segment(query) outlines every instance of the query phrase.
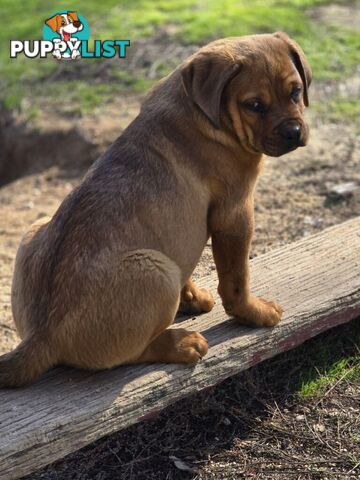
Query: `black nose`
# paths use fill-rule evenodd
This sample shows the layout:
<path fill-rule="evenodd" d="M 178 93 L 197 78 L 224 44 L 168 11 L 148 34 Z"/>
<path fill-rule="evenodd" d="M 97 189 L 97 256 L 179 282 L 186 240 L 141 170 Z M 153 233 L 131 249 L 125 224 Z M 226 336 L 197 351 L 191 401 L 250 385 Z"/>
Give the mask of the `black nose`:
<path fill-rule="evenodd" d="M 295 145 L 299 145 L 301 136 L 301 128 L 299 124 L 297 122 L 293 121 L 286 121 L 281 124 L 279 128 L 279 133 L 281 137 L 290 143 Z"/>
<path fill-rule="evenodd" d="M 81 26 L 81 22 L 79 21 L 74 21 L 73 23 L 74 27 L 79 28 Z"/>

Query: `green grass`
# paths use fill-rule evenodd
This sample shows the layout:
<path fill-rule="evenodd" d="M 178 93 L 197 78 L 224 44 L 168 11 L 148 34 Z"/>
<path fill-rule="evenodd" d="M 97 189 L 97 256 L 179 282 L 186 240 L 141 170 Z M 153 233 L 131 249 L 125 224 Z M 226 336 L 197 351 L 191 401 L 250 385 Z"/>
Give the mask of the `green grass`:
<path fill-rule="evenodd" d="M 319 397 L 322 395 L 337 382 L 346 381 L 352 381 L 360 384 L 360 326 L 359 322 L 353 322 L 343 328 L 345 334 L 331 339 L 331 331 L 329 337 L 331 341 L 325 342 L 312 351 L 309 341 L 302 347 L 307 357 L 305 363 L 302 367 L 297 383 L 298 394 L 302 397 Z"/>
<path fill-rule="evenodd" d="M 301 399 L 324 396 L 328 392 L 329 396 L 334 391 L 338 381 L 340 389 L 344 389 L 344 383 L 349 382 L 360 385 L 360 319 L 358 319 L 327 331 L 320 335 L 308 340 L 296 348 L 277 356 L 255 368 L 263 373 L 258 377 L 265 379 L 274 395 L 278 392 L 290 392 Z"/>
<path fill-rule="evenodd" d="M 313 373 L 314 376 L 316 373 L 317 378 L 303 381 L 299 393 L 303 397 L 322 396 L 328 388 L 336 382 L 344 379 L 351 380 L 360 381 L 360 368 L 359 361 L 355 359 L 341 359 L 331 365 L 328 369 L 320 370 L 317 367 Z"/>
<path fill-rule="evenodd" d="M 78 0 L 72 7 L 81 13 L 88 21 L 91 31 L 91 38 L 130 38 L 133 44 L 140 39 L 154 34 L 157 28 L 166 25 L 176 26 L 174 39 L 186 44 L 202 44 L 218 37 L 284 30 L 298 40 L 308 56 L 317 80 L 339 78 L 349 74 L 359 60 L 360 38 L 357 32 L 348 28 L 322 25 L 307 15 L 307 9 L 330 2 L 323 0 L 251 0 L 179 0 L 175 2 L 170 0 L 104 0 L 100 3 L 94 0 Z M 55 101 L 47 80 L 60 69 L 73 71 L 77 66 L 59 64 L 52 58 L 31 60 L 23 58 L 11 59 L 6 47 L 10 39 L 40 39 L 44 20 L 58 9 L 70 8 L 68 2 L 61 0 L 52 8 L 46 0 L 28 0 L 26 10 L 21 3 L 10 0 L 2 0 L 0 5 L 2 21 L 0 40 L 3 47 L 0 53 L 0 98 L 8 108 L 20 107 L 23 98 L 28 98 L 30 104 L 35 104 L 39 95 L 37 85 L 42 85 L 39 96 L 51 103 Z M 136 76 L 128 74 L 126 70 L 127 60 L 115 62 L 111 67 L 111 76 L 107 78 L 108 88 L 101 84 L 102 80 L 97 77 L 95 68 L 99 65 L 99 60 L 81 60 L 87 63 L 90 74 L 81 86 L 71 85 L 80 94 L 73 99 L 75 109 L 87 110 L 101 103 L 101 97 L 105 102 L 113 93 L 126 89 L 141 91 L 148 88 L 151 83 L 144 76 L 144 72 L 139 71 Z M 61 80 L 58 86 L 58 93 L 67 94 L 70 85 Z M 97 91 L 93 94 L 83 92 L 86 86 Z M 162 69 L 162 74 L 167 72 L 166 64 Z M 131 46 L 127 53 L 131 59 Z"/>

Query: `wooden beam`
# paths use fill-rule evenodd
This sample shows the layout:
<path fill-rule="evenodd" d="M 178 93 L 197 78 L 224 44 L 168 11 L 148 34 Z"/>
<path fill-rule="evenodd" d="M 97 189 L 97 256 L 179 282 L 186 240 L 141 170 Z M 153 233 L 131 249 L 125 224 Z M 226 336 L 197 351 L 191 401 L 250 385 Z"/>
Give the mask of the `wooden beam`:
<path fill-rule="evenodd" d="M 184 320 L 182 326 L 200 331 L 209 339 L 210 351 L 203 361 L 193 367 L 160 364 L 123 367 L 106 372 L 92 373 L 59 368 L 50 372 L 32 386 L 17 390 L 0 390 L 0 480 L 15 479 L 42 467 L 104 436 L 147 418 L 173 402 L 202 389 L 218 383 L 222 380 L 281 352 L 292 348 L 323 331 L 360 316 L 360 217 L 251 260 L 252 287 L 256 293 L 269 299 L 276 298 L 285 309 L 284 321 L 276 328 L 251 330 L 226 317 L 219 301 L 211 313 Z M 215 274 L 202 279 L 197 283 L 216 292 L 217 279 Z"/>

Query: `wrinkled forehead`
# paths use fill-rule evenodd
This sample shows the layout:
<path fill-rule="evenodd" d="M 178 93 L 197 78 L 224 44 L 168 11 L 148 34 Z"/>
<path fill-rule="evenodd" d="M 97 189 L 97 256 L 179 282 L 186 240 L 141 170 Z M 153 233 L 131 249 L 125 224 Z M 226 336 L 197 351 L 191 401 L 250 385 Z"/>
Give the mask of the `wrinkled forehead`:
<path fill-rule="evenodd" d="M 269 51 L 265 50 L 261 51 L 253 52 L 246 57 L 242 63 L 242 67 L 239 74 L 236 79 L 236 86 L 241 90 L 259 92 L 263 91 L 268 92 L 280 92 L 289 85 L 295 82 L 301 82 L 300 76 L 293 62 L 289 52 L 285 49 L 281 49 L 277 50 L 273 49 Z"/>

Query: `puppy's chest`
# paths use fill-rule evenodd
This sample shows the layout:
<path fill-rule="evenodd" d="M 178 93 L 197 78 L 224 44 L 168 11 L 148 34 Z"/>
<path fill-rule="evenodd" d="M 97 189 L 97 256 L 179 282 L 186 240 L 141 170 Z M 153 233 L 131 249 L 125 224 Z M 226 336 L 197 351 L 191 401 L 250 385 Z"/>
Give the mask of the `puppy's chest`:
<path fill-rule="evenodd" d="M 214 232 L 228 229 L 237 222 L 243 211 L 248 211 L 248 207 L 252 204 L 252 192 L 248 190 L 244 191 L 237 191 L 213 203 L 210 207 L 208 217 L 208 229 L 210 234 L 214 233 Z"/>

